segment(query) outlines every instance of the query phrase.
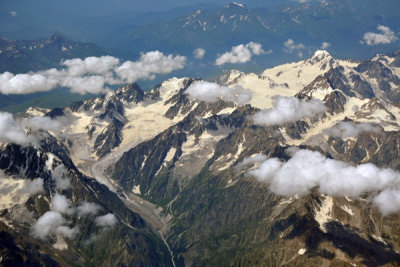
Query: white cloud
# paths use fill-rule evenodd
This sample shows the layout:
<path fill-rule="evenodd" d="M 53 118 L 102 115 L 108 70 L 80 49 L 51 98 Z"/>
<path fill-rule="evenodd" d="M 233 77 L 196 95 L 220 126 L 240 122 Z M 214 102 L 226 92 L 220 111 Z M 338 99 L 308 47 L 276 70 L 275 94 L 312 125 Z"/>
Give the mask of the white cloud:
<path fill-rule="evenodd" d="M 4 73 L 0 74 L 0 93 L 5 94 L 25 94 L 37 92 L 41 92 L 48 91 L 54 88 L 58 85 L 58 80 L 51 77 L 48 77 L 45 75 L 37 73 L 19 74 L 15 75 L 9 72 Z"/>
<path fill-rule="evenodd" d="M 257 164 L 256 163 L 264 162 L 263 161 L 267 160 L 267 156 L 262 154 L 256 154 L 249 157 L 244 158 L 242 162 L 241 162 L 235 166 L 235 170 L 238 171 L 242 170 L 245 166 Z"/>
<path fill-rule="evenodd" d="M 63 122 L 61 120 L 53 119 L 49 118 L 51 117 L 46 117 L 34 116 L 34 117 L 22 119 L 21 124 L 24 128 L 29 127 L 27 128 L 36 129 L 42 129 L 55 132 L 60 130 L 63 126 Z"/>
<path fill-rule="evenodd" d="M 56 184 L 56 189 L 63 190 L 69 189 L 71 186 L 71 181 L 69 177 L 66 175 L 68 175 L 68 171 L 64 164 L 61 164 L 54 168 L 54 169 L 52 172 L 52 178 L 55 180 Z"/>
<path fill-rule="evenodd" d="M 256 169 L 249 171 L 249 174 L 255 177 L 261 182 L 267 183 L 271 191 L 276 194 L 285 196 L 304 195 L 308 193 L 314 188 L 318 189 L 321 193 L 342 197 L 346 196 L 357 197 L 365 193 L 369 193 L 382 192 L 374 198 L 373 203 L 385 214 L 396 212 L 400 210 L 400 174 L 388 168 L 384 169 L 379 168 L 372 164 L 364 164 L 357 166 L 353 166 L 343 162 L 327 158 L 318 152 L 314 152 L 307 150 L 300 150 L 293 153 L 293 157 L 286 162 L 282 162 L 276 158 L 272 158 L 265 161 Z"/>
<path fill-rule="evenodd" d="M 154 51 L 142 54 L 141 55 L 139 61 L 134 62 L 130 61 L 124 62 L 121 66 L 117 67 L 115 71 L 118 76 L 124 80 L 131 83 L 136 81 L 140 79 L 154 79 L 156 74 L 166 74 L 171 72 L 175 70 L 182 69 L 186 62 L 186 57 L 182 56 L 176 56 L 170 55 L 166 56 L 161 52 L 157 51 Z"/>
<path fill-rule="evenodd" d="M 370 132 L 379 133 L 381 132 L 381 128 L 375 125 L 368 123 L 363 123 L 345 122 L 341 122 L 339 123 L 333 127 L 324 131 L 324 133 L 330 136 L 335 137 L 339 137 L 343 139 L 346 138 L 351 137 L 355 137 L 362 133 L 363 132 Z"/>
<path fill-rule="evenodd" d="M 11 113 L 4 112 L 0 112 L 0 142 L 13 143 L 24 145 L 29 143 L 30 139 L 26 134 L 24 130 L 14 119 Z"/>
<path fill-rule="evenodd" d="M 328 42 L 322 42 L 321 47 L 321 49 L 325 49 L 329 48 L 331 44 Z"/>
<path fill-rule="evenodd" d="M 378 25 L 377 28 L 381 33 L 377 33 L 369 32 L 365 33 L 363 37 L 363 41 L 360 42 L 362 43 L 366 42 L 365 43 L 370 46 L 382 44 L 389 44 L 397 40 L 399 40 L 398 39 L 395 34 L 389 27 L 381 25 Z"/>
<path fill-rule="evenodd" d="M 113 227 L 118 221 L 114 214 L 109 213 L 105 215 L 97 217 L 94 221 L 95 222 L 97 226 L 109 227 Z"/>
<path fill-rule="evenodd" d="M 196 48 L 198 49 L 194 50 L 193 55 L 196 57 L 194 58 L 201 59 L 204 57 L 205 53 L 205 49 L 201 48 Z"/>
<path fill-rule="evenodd" d="M 268 110 L 263 110 L 257 113 L 253 117 L 255 124 L 268 126 L 273 125 L 277 125 L 295 121 L 299 120 L 306 117 L 312 118 L 318 115 L 326 110 L 326 108 L 322 102 L 322 101 L 314 99 L 306 102 L 300 100 L 294 97 L 290 97 L 274 96 L 273 108 Z"/>
<path fill-rule="evenodd" d="M 70 228 L 66 226 L 67 222 L 60 213 L 53 211 L 48 211 L 39 218 L 36 223 L 32 226 L 31 231 L 32 236 L 39 239 L 43 240 L 50 236 L 53 236 L 58 233 L 67 238 L 74 239 L 79 232 L 78 228 Z"/>
<path fill-rule="evenodd" d="M 253 42 L 249 42 L 248 44 L 241 44 L 237 46 L 232 47 L 231 51 L 227 52 L 220 56 L 216 59 L 216 65 L 222 65 L 226 63 L 245 63 L 250 61 L 253 55 L 257 55 L 266 54 L 272 53 L 272 49 L 266 52 L 264 51 L 261 44 Z"/>
<path fill-rule="evenodd" d="M 60 234 L 64 237 L 70 239 L 74 239 L 79 233 L 79 228 L 77 227 L 71 228 L 62 225 L 56 228 L 56 232 Z"/>
<path fill-rule="evenodd" d="M 67 70 L 70 75 L 76 76 L 80 76 L 88 74 L 105 74 L 113 70 L 115 66 L 119 65 L 119 59 L 111 56 L 103 56 L 99 57 L 88 57 L 84 59 L 78 59 L 80 58 L 66 60 L 62 62 L 62 65 L 67 67 Z"/>
<path fill-rule="evenodd" d="M 244 104 L 250 101 L 252 97 L 251 91 L 245 89 L 241 86 L 237 85 L 232 88 L 218 85 L 219 84 L 203 81 L 198 81 L 189 86 L 186 90 L 185 93 L 189 95 L 190 98 L 208 102 L 214 102 L 218 100 L 218 99 L 222 99 L 226 101 L 232 101 L 240 104 Z"/>
<path fill-rule="evenodd" d="M 71 200 L 70 200 L 63 195 L 56 193 L 52 200 L 52 210 L 62 214 L 66 214 L 69 215 L 73 214 L 75 212 L 71 205 L 73 205 L 72 204 Z"/>
<path fill-rule="evenodd" d="M 295 51 L 296 50 L 301 50 L 305 49 L 305 47 L 302 43 L 296 44 L 295 43 L 292 39 L 288 39 L 288 40 L 284 42 L 284 47 L 283 51 L 287 53 L 291 53 Z M 299 56 L 300 58 L 300 53 L 302 52 L 299 52 Z"/>
<path fill-rule="evenodd" d="M 24 185 L 23 189 L 22 190 L 23 193 L 27 193 L 31 196 L 37 195 L 38 194 L 44 192 L 44 181 L 42 178 L 38 178 L 33 180 L 28 180 Z"/>
<path fill-rule="evenodd" d="M 157 51 L 152 51 L 147 53 L 142 53 L 138 61 L 127 61 L 119 65 L 119 60 L 111 56 L 94 57 L 90 57 L 83 59 L 72 59 L 61 62 L 61 69 L 57 69 L 53 68 L 35 73 L 19 74 L 15 75 L 9 72 L 0 74 L 0 93 L 5 94 L 23 94 L 48 91 L 58 87 L 65 87 L 70 88 L 72 92 L 83 94 L 88 93 L 99 93 L 108 91 L 107 85 L 114 85 L 134 82 L 140 79 L 154 79 L 156 74 L 166 74 L 179 69 L 183 68 L 186 62 L 186 57 L 181 56 L 165 55 L 161 52 Z"/>
<path fill-rule="evenodd" d="M 18 15 L 19 14 L 15 11 L 10 11 L 9 14 L 14 17 Z"/>
<path fill-rule="evenodd" d="M 382 213 L 384 215 L 386 215 L 400 212 L 400 190 L 398 189 L 387 189 L 383 191 L 380 194 L 374 198 L 373 202 L 379 209 Z"/>
<path fill-rule="evenodd" d="M 60 83 L 61 86 L 65 87 L 70 88 L 71 92 L 76 93 L 84 94 L 87 93 L 92 93 L 94 94 L 104 92 L 109 90 L 105 87 L 105 85 L 106 81 L 104 77 L 96 75 L 96 76 L 75 77 L 71 77 L 69 76 L 64 78 Z"/>
<path fill-rule="evenodd" d="M 96 215 L 101 209 L 101 207 L 95 203 L 87 202 L 83 202 L 81 205 L 76 208 L 76 210 L 79 216 Z"/>

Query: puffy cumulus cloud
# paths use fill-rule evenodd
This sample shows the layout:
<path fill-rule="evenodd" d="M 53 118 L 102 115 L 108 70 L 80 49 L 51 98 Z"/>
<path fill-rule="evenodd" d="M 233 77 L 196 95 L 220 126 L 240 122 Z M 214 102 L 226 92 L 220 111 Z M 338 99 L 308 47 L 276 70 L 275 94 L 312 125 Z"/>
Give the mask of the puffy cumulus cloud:
<path fill-rule="evenodd" d="M 335 137 L 346 138 L 351 137 L 355 137 L 362 133 L 362 132 L 366 132 L 381 133 L 382 131 L 380 127 L 379 126 L 368 123 L 363 123 L 345 122 L 341 122 L 330 129 L 324 130 L 324 133 L 330 136 Z"/>
<path fill-rule="evenodd" d="M 26 134 L 24 130 L 14 119 L 12 114 L 10 113 L 4 112 L 0 112 L 0 142 L 10 143 L 14 143 L 22 145 L 28 144 L 31 140 Z"/>
<path fill-rule="evenodd" d="M 379 209 L 382 213 L 384 215 L 386 215 L 400 212 L 400 190 L 398 189 L 386 189 L 374 198 L 373 202 Z"/>
<path fill-rule="evenodd" d="M 56 87 L 59 81 L 53 77 L 45 76 L 47 75 L 39 73 L 17 74 L 15 75 L 9 72 L 4 73 L 0 74 L 0 93 L 5 94 L 25 94 L 37 92 L 41 92 L 48 91 Z"/>
<path fill-rule="evenodd" d="M 195 58 L 200 59 L 202 59 L 204 57 L 205 53 L 205 49 L 201 48 L 196 48 L 198 49 L 194 50 L 193 54 Z"/>
<path fill-rule="evenodd" d="M 329 48 L 331 44 L 328 42 L 322 42 L 321 47 L 321 49 L 325 49 Z"/>
<path fill-rule="evenodd" d="M 295 121 L 299 120 L 306 117 L 312 118 L 326 111 L 326 108 L 323 103 L 319 100 L 313 99 L 307 102 L 301 101 L 297 98 L 293 97 L 287 97 L 278 96 L 274 97 L 273 108 L 268 110 L 263 110 L 257 113 L 253 117 L 255 124 L 268 126 L 273 125 L 277 125 Z"/>
<path fill-rule="evenodd" d="M 165 55 L 161 52 L 157 51 L 152 51 L 147 53 L 141 54 L 140 58 L 137 62 L 128 61 L 124 62 L 121 66 L 117 67 L 115 71 L 118 76 L 129 83 L 134 82 L 140 79 L 154 79 L 156 74 L 166 74 L 171 72 L 175 70 L 182 69 L 186 62 L 186 57 L 182 56 Z"/>
<path fill-rule="evenodd" d="M 56 228 L 56 232 L 60 234 L 64 237 L 70 239 L 74 239 L 79 233 L 79 227 L 70 228 L 66 226 L 60 225 L 62 226 L 60 226 Z"/>
<path fill-rule="evenodd" d="M 31 196 L 33 196 L 44 192 L 44 180 L 41 178 L 37 178 L 39 179 L 30 180 L 26 181 L 22 190 L 23 193 L 27 193 Z"/>
<path fill-rule="evenodd" d="M 94 221 L 97 226 L 108 227 L 113 227 L 118 221 L 114 214 L 109 213 L 105 215 L 97 217 Z"/>
<path fill-rule="evenodd" d="M 241 162 L 235 166 L 235 170 L 238 171 L 242 170 L 245 166 L 257 164 L 256 163 L 264 162 L 263 161 L 267 160 L 267 156 L 262 154 L 256 154 L 249 157 L 244 158 L 242 162 Z"/>
<path fill-rule="evenodd" d="M 97 240 L 98 236 L 95 234 L 91 234 L 93 235 L 89 235 L 91 236 L 82 243 L 84 244 L 82 245 L 87 246 L 91 244 L 95 241 Z"/>
<path fill-rule="evenodd" d="M 379 168 L 372 164 L 365 164 L 353 166 L 343 162 L 327 158 L 319 153 L 307 150 L 300 150 L 293 153 L 293 157 L 286 162 L 282 162 L 276 158 L 266 159 L 259 167 L 248 172 L 251 175 L 257 178 L 261 182 L 267 183 L 271 191 L 279 195 L 287 196 L 304 195 L 313 189 L 317 189 L 322 193 L 334 196 L 343 196 L 359 197 L 360 194 L 382 192 L 373 199 L 373 203 L 377 205 L 381 212 L 385 214 L 396 212 L 400 210 L 400 190 L 400 174 L 388 168 L 385 169 Z"/>
<path fill-rule="evenodd" d="M 73 208 L 72 209 L 72 204 L 71 200 L 70 200 L 63 195 L 56 193 L 52 200 L 52 210 L 62 214 L 65 214 L 70 215 L 74 213 L 75 212 Z"/>
<path fill-rule="evenodd" d="M 76 210 L 79 216 L 81 216 L 96 215 L 101 209 L 101 207 L 95 203 L 88 202 L 84 202 L 76 208 Z"/>
<path fill-rule="evenodd" d="M 54 169 L 52 172 L 52 178 L 55 180 L 56 184 L 56 189 L 63 190 L 69 189 L 71 186 L 71 181 L 69 177 L 68 176 L 68 171 L 64 164 L 61 164 L 54 168 Z"/>
<path fill-rule="evenodd" d="M 61 63 L 68 68 L 68 73 L 74 76 L 80 76 L 88 74 L 105 74 L 113 70 L 115 66 L 119 64 L 119 59 L 111 56 L 103 56 L 99 57 L 88 57 L 84 59 L 78 59 L 80 58 L 66 60 Z"/>
<path fill-rule="evenodd" d="M 288 39 L 288 40 L 284 42 L 284 47 L 283 51 L 287 53 L 292 53 L 297 50 L 297 51 L 305 49 L 305 47 L 302 43 L 296 44 L 292 39 Z M 299 53 L 299 57 L 302 57 L 303 54 L 300 51 Z"/>
<path fill-rule="evenodd" d="M 19 14 L 15 11 L 10 11 L 9 14 L 14 17 L 18 15 Z"/>
<path fill-rule="evenodd" d="M 232 47 L 231 51 L 225 53 L 217 58 L 215 64 L 218 65 L 222 65 L 226 63 L 245 63 L 250 61 L 253 55 L 257 55 L 266 54 L 272 53 L 272 49 L 266 52 L 264 51 L 261 44 L 253 42 L 249 42 L 248 44 L 241 44 L 237 46 Z"/>
<path fill-rule="evenodd" d="M 382 44 L 389 44 L 397 40 L 399 40 L 398 39 L 395 34 L 389 27 L 381 25 L 377 25 L 377 30 L 381 32 L 380 33 L 368 32 L 364 34 L 363 39 L 361 42 L 362 44 L 364 43 L 370 46 Z"/>
<path fill-rule="evenodd" d="M 53 211 L 48 211 L 39 218 L 36 223 L 32 226 L 31 231 L 32 236 L 39 239 L 45 240 L 48 236 L 53 236 L 58 233 L 62 235 L 63 237 L 72 239 L 76 237 L 79 232 L 79 228 L 70 228 L 66 226 L 67 222 L 65 218 L 63 218 L 61 214 L 57 212 Z"/>
<path fill-rule="evenodd" d="M 14 74 L 7 72 L 0 74 L 0 93 L 5 94 L 23 94 L 48 91 L 58 87 L 68 87 L 72 92 L 81 94 L 90 93 L 100 93 L 108 91 L 108 85 L 112 85 L 123 84 L 129 82 L 134 82 L 140 79 L 152 79 L 158 74 L 166 74 L 178 69 L 183 68 L 186 62 L 186 57 L 181 56 L 165 55 L 161 52 L 157 51 L 152 51 L 147 53 L 143 53 L 138 61 L 126 61 L 120 65 L 119 59 L 110 56 L 94 57 L 90 57 L 83 59 L 70 59 L 61 62 L 61 69 L 53 68 L 35 73 L 19 74 Z"/>
<path fill-rule="evenodd" d="M 251 91 L 248 90 L 238 85 L 231 88 L 224 86 L 217 85 L 219 84 L 203 81 L 198 81 L 189 86 L 186 90 L 185 93 L 189 95 L 190 98 L 202 101 L 209 102 L 214 102 L 218 100 L 218 99 L 222 99 L 226 101 L 231 101 L 235 102 L 239 104 L 244 104 L 250 101 L 252 97 Z"/>
<path fill-rule="evenodd" d="M 71 76 L 65 77 L 65 78 L 61 80 L 60 85 L 64 87 L 70 88 L 71 92 L 80 94 L 91 93 L 95 94 L 107 91 L 109 90 L 105 87 L 106 81 L 104 77 L 96 75 L 96 76 L 75 77 Z"/>
<path fill-rule="evenodd" d="M 54 119 L 49 118 L 51 117 L 45 117 L 36 116 L 29 118 L 25 118 L 21 120 L 21 125 L 25 128 L 37 129 L 41 129 L 55 132 L 60 130 L 63 126 L 64 124 L 62 120 Z"/>

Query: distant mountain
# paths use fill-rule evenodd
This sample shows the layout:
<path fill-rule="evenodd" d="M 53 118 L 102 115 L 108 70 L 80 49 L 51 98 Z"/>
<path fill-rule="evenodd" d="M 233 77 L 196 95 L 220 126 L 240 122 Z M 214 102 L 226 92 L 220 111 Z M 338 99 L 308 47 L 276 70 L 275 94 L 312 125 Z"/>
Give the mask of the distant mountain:
<path fill-rule="evenodd" d="M 128 29 L 125 27 L 115 30 L 119 33 L 111 38 L 109 45 L 127 50 L 131 53 L 156 49 L 188 55 L 196 48 L 201 47 L 207 50 L 206 56 L 208 60 L 215 60 L 216 54 L 229 50 L 231 46 L 253 41 L 262 43 L 267 51 L 271 48 L 275 52 L 267 57 L 261 57 L 255 60 L 259 62 L 267 62 L 272 65 L 280 64 L 285 60 L 293 60 L 298 56 L 298 52 L 302 52 L 304 56 L 308 56 L 317 48 L 321 47 L 322 42 L 327 42 L 331 44 L 329 50 L 340 57 L 365 58 L 385 49 L 389 52 L 398 46 L 398 42 L 391 45 L 379 46 L 379 50 L 375 47 L 359 44 L 365 32 L 377 31 L 375 27 L 379 24 L 387 26 L 396 33 L 400 31 L 399 19 L 400 3 L 395 0 L 389 0 L 377 5 L 375 0 L 339 0 L 337 1 L 312 1 L 301 4 L 293 2 L 267 8 L 248 8 L 242 4 L 232 3 L 222 8 L 214 10 L 198 10 L 191 14 L 168 21 L 164 21 L 145 26 Z M 297 44 L 302 43 L 305 47 L 301 50 L 290 53 L 284 53 L 284 42 L 291 38 Z"/>
<path fill-rule="evenodd" d="M 110 50 L 103 49 L 94 44 L 78 42 L 70 40 L 58 33 L 54 33 L 48 40 L 17 40 L 11 41 L 0 37 L 0 73 L 7 71 L 15 74 L 18 73 L 23 73 L 45 69 L 58 66 L 62 59 L 78 58 L 82 58 L 90 56 L 99 56 L 113 54 Z"/>
<path fill-rule="evenodd" d="M 186 1 L 178 0 L 153 0 L 149 2 L 126 0 L 113 1 L 99 0 L 88 0 L 83 3 L 81 1 L 73 0 L 63 3 L 54 3 L 48 0 L 40 0 L 33 2 L 25 0 L 15 1 L 2 1 L 0 4 L 0 36 L 5 36 L 9 39 L 34 38 L 46 36 L 55 31 L 60 31 L 68 37 L 85 41 L 89 40 L 97 43 L 100 32 L 108 32 L 120 26 L 145 25 L 143 24 L 154 23 L 160 20 L 169 20 L 195 11 L 196 9 L 209 7 L 214 9 L 225 5 L 230 1 L 224 0 L 190 0 Z M 293 0 L 271 0 L 267 1 L 259 0 L 252 0 L 248 1 L 239 1 L 251 7 L 261 6 L 263 7 L 276 6 L 283 3 L 291 2 Z M 9 14 L 10 11 L 15 11 L 14 15 Z"/>
<path fill-rule="evenodd" d="M 70 40 L 58 33 L 54 33 L 48 40 L 17 40 L 11 41 L 0 37 L 0 73 L 9 72 L 16 74 L 47 69 L 55 67 L 59 67 L 61 61 L 65 59 L 76 58 L 84 58 L 90 56 L 112 55 L 114 53 L 109 50 L 101 48 L 95 44 L 78 42 Z M 9 111 L 18 112 L 24 110 L 30 105 L 35 105 L 52 108 L 58 106 L 65 106 L 77 100 L 86 98 L 76 94 L 71 94 L 65 90 L 59 89 L 51 92 L 27 94 L 28 95 L 6 95 L 0 94 L 0 110 L 12 105 L 14 106 Z"/>

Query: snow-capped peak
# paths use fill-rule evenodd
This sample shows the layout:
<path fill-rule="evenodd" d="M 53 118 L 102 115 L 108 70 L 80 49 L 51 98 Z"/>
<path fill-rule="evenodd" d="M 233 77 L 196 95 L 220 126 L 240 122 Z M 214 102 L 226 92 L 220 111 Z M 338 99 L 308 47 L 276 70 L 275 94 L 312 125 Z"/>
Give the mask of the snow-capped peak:
<path fill-rule="evenodd" d="M 333 59 L 333 58 L 328 51 L 324 50 L 316 50 L 313 55 L 310 59 L 311 61 L 315 62 L 319 62 L 323 60 L 328 60 Z"/>
<path fill-rule="evenodd" d="M 317 65 L 321 67 L 321 69 L 325 69 L 324 70 L 332 68 L 337 67 L 338 63 L 331 55 L 328 51 L 324 50 L 319 50 L 315 51 L 312 57 L 307 60 L 306 59 L 306 64 L 313 65 Z"/>

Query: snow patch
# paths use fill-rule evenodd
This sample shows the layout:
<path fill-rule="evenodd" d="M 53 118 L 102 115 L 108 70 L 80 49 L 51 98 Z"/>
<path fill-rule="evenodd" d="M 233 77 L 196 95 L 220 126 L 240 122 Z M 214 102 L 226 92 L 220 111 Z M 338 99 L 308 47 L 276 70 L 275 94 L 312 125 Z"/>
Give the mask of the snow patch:
<path fill-rule="evenodd" d="M 1 177 L 0 180 L 0 210 L 9 209 L 16 205 L 20 205 L 26 203 L 30 195 L 29 192 L 24 192 L 23 190 L 28 180 L 22 179 L 16 179 Z"/>
<path fill-rule="evenodd" d="M 50 153 L 47 153 L 48 160 L 47 158 L 45 165 L 47 170 L 52 171 L 53 171 L 54 168 L 53 167 L 54 159 L 56 158 L 54 154 Z"/>
<path fill-rule="evenodd" d="M 166 166 L 168 161 L 169 163 L 174 157 L 176 152 L 176 148 L 175 147 L 171 147 L 166 156 L 164 159 L 163 165 Z"/>
<path fill-rule="evenodd" d="M 287 204 L 291 204 L 293 202 L 293 198 L 291 197 L 287 199 L 282 201 L 278 204 L 279 206 Z"/>
<path fill-rule="evenodd" d="M 245 7 L 243 4 L 235 2 L 234 2 L 231 4 L 238 6 L 242 8 L 246 8 Z"/>
<path fill-rule="evenodd" d="M 383 240 L 381 236 L 371 235 L 371 237 L 380 242 L 386 245 L 388 244 Z"/>
<path fill-rule="evenodd" d="M 304 255 L 307 251 L 307 249 L 303 248 L 301 249 L 299 249 L 298 254 L 300 255 Z"/>
<path fill-rule="evenodd" d="M 63 237 L 59 234 L 57 234 L 57 238 L 56 242 L 53 246 L 53 248 L 57 249 L 58 250 L 62 250 L 60 251 L 66 250 L 68 249 L 68 245 L 65 241 Z"/>
<path fill-rule="evenodd" d="M 347 213 L 351 216 L 354 216 L 355 214 L 352 209 L 348 206 L 341 206 L 341 209 Z"/>
<path fill-rule="evenodd" d="M 236 153 L 232 158 L 232 154 L 229 154 L 230 161 L 226 163 L 223 167 L 219 168 L 218 171 L 222 171 L 227 169 L 233 165 L 238 159 L 240 155 L 243 151 L 244 149 L 243 145 L 246 139 L 245 140 L 245 135 L 243 135 L 243 140 L 238 146 L 238 148 Z"/>
<path fill-rule="evenodd" d="M 136 185 L 138 186 L 134 186 L 132 192 L 139 195 L 141 194 L 140 185 Z"/>
<path fill-rule="evenodd" d="M 319 223 L 321 231 L 322 230 L 325 234 L 327 231 L 325 227 L 325 224 L 333 219 L 332 217 L 333 203 L 333 198 L 330 196 L 325 196 L 325 198 L 322 202 L 320 207 L 314 209 L 315 215 L 315 220 Z"/>

